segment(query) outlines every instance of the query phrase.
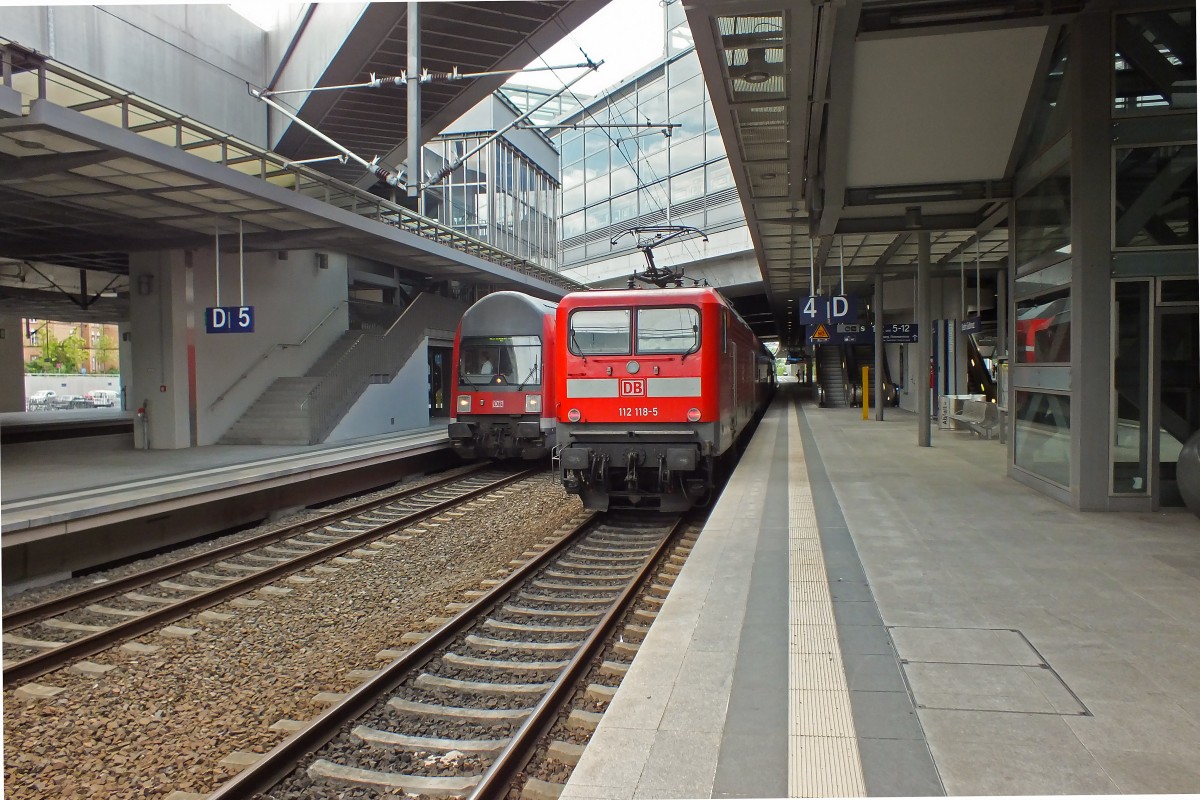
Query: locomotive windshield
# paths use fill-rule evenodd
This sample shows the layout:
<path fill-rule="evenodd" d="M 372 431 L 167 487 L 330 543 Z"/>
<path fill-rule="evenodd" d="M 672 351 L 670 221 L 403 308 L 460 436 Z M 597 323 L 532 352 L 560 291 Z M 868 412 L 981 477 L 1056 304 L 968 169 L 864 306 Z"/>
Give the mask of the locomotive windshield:
<path fill-rule="evenodd" d="M 460 346 L 459 371 L 460 383 L 465 385 L 508 384 L 519 386 L 539 386 L 542 380 L 541 341 L 538 336 L 516 336 L 512 337 L 463 337 Z"/>
<path fill-rule="evenodd" d="M 699 346 L 699 314 L 696 308 L 689 307 L 637 309 L 637 324 L 636 352 L 643 355 L 654 354 L 685 354 L 697 350 Z"/>
<path fill-rule="evenodd" d="M 629 309 L 611 309 L 597 310 L 581 309 L 572 312 L 569 319 L 569 348 L 572 353 L 578 355 L 621 355 L 630 353 L 631 325 L 631 315 Z"/>

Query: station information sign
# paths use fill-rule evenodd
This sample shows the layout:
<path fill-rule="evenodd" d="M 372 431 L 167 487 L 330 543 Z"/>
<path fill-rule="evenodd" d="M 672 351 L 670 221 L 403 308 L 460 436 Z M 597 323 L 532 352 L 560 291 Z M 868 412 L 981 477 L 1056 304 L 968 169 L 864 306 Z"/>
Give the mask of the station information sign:
<path fill-rule="evenodd" d="M 228 306 L 226 307 L 208 307 L 205 311 L 205 321 L 206 333 L 254 333 L 254 306 Z"/>
<path fill-rule="evenodd" d="M 870 344 L 874 342 L 874 325 L 858 323 L 841 323 L 837 324 L 822 323 L 808 327 L 808 344 Z M 882 339 L 884 343 L 913 343 L 918 341 L 918 325 L 914 323 L 889 323 L 884 326 Z"/>
<path fill-rule="evenodd" d="M 857 321 L 857 298 L 853 295 L 841 295 L 837 296 L 811 296 L 803 297 L 799 312 L 799 321 L 803 324 L 808 326 L 830 323 L 853 323 Z"/>
<path fill-rule="evenodd" d="M 914 343 L 918 341 L 918 323 L 890 323 L 884 325 L 883 334 L 883 339 L 884 343 Z"/>

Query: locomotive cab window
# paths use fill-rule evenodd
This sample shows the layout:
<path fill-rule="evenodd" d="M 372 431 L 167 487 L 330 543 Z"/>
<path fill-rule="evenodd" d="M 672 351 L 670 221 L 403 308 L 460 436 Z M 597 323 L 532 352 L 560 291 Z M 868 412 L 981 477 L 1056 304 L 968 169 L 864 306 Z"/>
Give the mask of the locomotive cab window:
<path fill-rule="evenodd" d="M 624 355 L 630 353 L 631 327 L 631 317 L 629 309 L 613 309 L 595 310 L 581 309 L 572 312 L 568 321 L 568 347 L 571 353 L 584 356 L 593 355 Z"/>
<path fill-rule="evenodd" d="M 460 347 L 459 372 L 462 384 L 476 386 L 490 384 L 515 385 L 527 387 L 541 385 L 541 339 L 536 336 L 515 336 L 511 337 L 463 337 Z"/>
<path fill-rule="evenodd" d="M 700 337 L 699 327 L 700 319 L 698 310 L 693 307 L 674 307 L 637 309 L 637 335 L 636 352 L 641 355 L 666 354 L 686 354 L 698 350 Z"/>

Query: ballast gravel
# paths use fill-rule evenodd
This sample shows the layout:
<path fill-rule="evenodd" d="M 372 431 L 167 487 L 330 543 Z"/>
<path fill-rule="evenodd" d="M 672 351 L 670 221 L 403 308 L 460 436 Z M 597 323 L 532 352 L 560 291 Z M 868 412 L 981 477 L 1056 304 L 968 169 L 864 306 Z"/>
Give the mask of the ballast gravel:
<path fill-rule="evenodd" d="M 279 582 L 286 594 L 253 593 L 263 604 L 246 608 L 229 602 L 211 609 L 230 618 L 192 616 L 175 624 L 199 631 L 183 639 L 151 633 L 137 641 L 159 647 L 152 653 L 115 649 L 93 656 L 90 661 L 113 668 L 99 675 L 63 670 L 40 677 L 36 682 L 63 690 L 41 700 L 20 700 L 11 689 L 4 693 L 4 795 L 11 800 L 97 798 L 151 800 L 177 792 L 206 793 L 216 789 L 240 769 L 220 763 L 235 753 L 266 753 L 288 734 L 271 727 L 281 720 L 310 721 L 328 706 L 316 697 L 322 692 L 345 693 L 389 661 L 379 651 L 407 649 L 400 639 L 405 632 L 433 629 L 428 618 L 449 616 L 445 604 L 469 599 L 463 593 L 512 569 L 508 565 L 582 511 L 577 498 L 566 496 L 549 473 L 522 481 L 493 502 L 473 501 L 463 516 L 448 517 L 412 537 L 340 565 L 335 572 L 307 570 L 314 583 Z M 77 579 L 84 585 L 104 579 L 104 574 Z M 41 595 L 66 592 L 71 587 L 57 586 Z"/>

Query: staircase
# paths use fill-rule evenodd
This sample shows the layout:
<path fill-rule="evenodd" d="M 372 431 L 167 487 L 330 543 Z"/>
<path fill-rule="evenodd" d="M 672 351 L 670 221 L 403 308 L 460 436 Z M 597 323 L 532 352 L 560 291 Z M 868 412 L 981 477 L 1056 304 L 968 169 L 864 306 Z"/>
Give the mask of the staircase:
<path fill-rule="evenodd" d="M 421 293 L 386 330 L 354 330 L 346 332 L 316 361 L 303 377 L 278 378 L 217 443 L 224 444 L 265 444 L 292 445 L 315 444 L 324 441 L 372 382 L 391 381 L 424 341 L 426 331 L 432 328 L 453 330 L 465 309 L 462 304 L 428 293 Z"/>
<path fill-rule="evenodd" d="M 841 347 L 836 345 L 818 345 L 816 354 L 817 366 L 817 376 L 821 401 L 820 406 L 841 408 L 850 406 L 843 370 Z"/>
<path fill-rule="evenodd" d="M 276 379 L 251 407 L 239 418 L 219 440 L 217 444 L 308 444 L 310 437 L 309 415 L 304 405 L 309 395 L 321 382 L 335 364 L 354 348 L 365 334 L 360 331 L 347 331 L 326 350 L 302 377 L 285 377 Z"/>

